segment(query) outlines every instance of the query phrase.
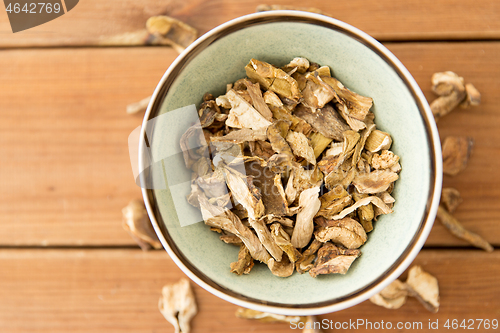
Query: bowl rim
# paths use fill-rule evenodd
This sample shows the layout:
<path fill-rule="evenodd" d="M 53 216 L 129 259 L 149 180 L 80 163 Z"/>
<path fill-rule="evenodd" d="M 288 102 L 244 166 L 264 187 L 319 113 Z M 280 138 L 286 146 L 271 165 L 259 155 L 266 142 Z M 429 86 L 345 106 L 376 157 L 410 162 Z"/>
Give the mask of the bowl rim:
<path fill-rule="evenodd" d="M 415 258 L 426 241 L 433 224 L 439 203 L 442 185 L 442 156 L 438 130 L 428 103 L 417 83 L 403 64 L 382 44 L 364 32 L 342 21 L 324 15 L 294 10 L 273 11 L 254 13 L 239 17 L 222 24 L 203 35 L 182 52 L 168 68 L 156 87 L 144 116 L 139 138 L 146 138 L 146 124 L 157 112 L 161 106 L 164 98 L 177 73 L 181 72 L 185 65 L 207 46 L 219 39 L 243 27 L 282 21 L 309 23 L 324 26 L 343 33 L 367 46 L 392 67 L 405 84 L 415 100 L 423 120 L 430 145 L 431 157 L 431 168 L 429 195 L 424 213 L 418 229 L 408 246 L 388 270 L 369 285 L 346 296 L 320 303 L 293 305 L 268 302 L 250 298 L 231 291 L 215 283 L 194 267 L 181 259 L 182 255 L 164 229 L 158 222 L 155 214 L 158 210 L 154 203 L 154 192 L 145 187 L 146 181 L 144 172 L 140 174 L 141 189 L 147 211 L 155 231 L 164 248 L 175 263 L 188 277 L 201 287 L 216 296 L 236 305 L 260 311 L 286 315 L 317 315 L 342 310 L 360 303 L 379 292 L 396 279 L 406 270 Z M 140 139 L 138 152 L 139 170 L 144 170 L 145 140 Z"/>

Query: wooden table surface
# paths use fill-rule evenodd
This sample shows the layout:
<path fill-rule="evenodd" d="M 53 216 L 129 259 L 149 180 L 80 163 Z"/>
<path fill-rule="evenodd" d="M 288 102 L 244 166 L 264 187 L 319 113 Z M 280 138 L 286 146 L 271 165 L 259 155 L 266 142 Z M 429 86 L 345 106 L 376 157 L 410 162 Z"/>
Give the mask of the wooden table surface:
<path fill-rule="evenodd" d="M 134 183 L 128 155 L 127 136 L 141 121 L 141 115 L 125 115 L 125 106 L 151 94 L 162 75 L 178 54 L 172 49 L 163 47 L 95 47 L 98 37 L 142 29 L 147 18 L 153 15 L 166 14 L 183 20 L 203 33 L 230 19 L 253 12 L 260 2 L 252 0 L 86 0 L 80 2 L 72 11 L 53 21 L 26 31 L 12 34 L 5 11 L 0 10 L 0 220 L 0 332 L 173 332 L 173 328 L 156 309 L 161 287 L 184 276 L 164 251 L 142 252 L 121 226 L 121 210 L 132 198 L 140 198 L 140 190 Z M 441 136 L 467 135 L 475 139 L 474 149 L 467 169 L 457 177 L 444 177 L 444 185 L 457 188 L 464 198 L 455 215 L 469 229 L 483 236 L 497 248 L 500 244 L 500 110 L 497 100 L 500 92 L 500 2 L 496 0 L 397 0 L 303 1 L 275 1 L 279 4 L 316 7 L 371 34 L 391 50 L 411 72 L 430 101 L 435 98 L 430 89 L 430 77 L 434 72 L 452 70 L 473 83 L 483 95 L 480 107 L 458 110 L 440 120 L 438 125 Z M 500 254 L 483 252 L 450 235 L 440 224 L 436 223 L 426 244 L 415 261 L 439 279 L 442 306 L 436 315 L 429 312 L 412 298 L 400 310 L 388 310 L 366 302 L 352 308 L 319 317 L 337 322 L 353 320 L 419 322 L 439 321 L 441 329 L 447 319 L 500 319 Z M 265 324 L 234 318 L 236 307 L 193 285 L 200 311 L 192 322 L 193 332 L 289 332 L 287 324 Z"/>

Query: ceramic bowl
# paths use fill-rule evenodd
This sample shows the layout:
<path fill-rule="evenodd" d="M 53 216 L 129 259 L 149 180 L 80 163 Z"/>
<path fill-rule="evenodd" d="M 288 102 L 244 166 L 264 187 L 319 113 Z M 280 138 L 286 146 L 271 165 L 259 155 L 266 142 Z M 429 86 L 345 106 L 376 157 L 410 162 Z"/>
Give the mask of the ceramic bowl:
<path fill-rule="evenodd" d="M 343 309 L 362 302 L 381 290 L 400 275 L 410 264 L 423 245 L 433 224 L 440 196 L 442 176 L 441 151 L 437 129 L 427 102 L 415 81 L 399 60 L 381 44 L 365 33 L 343 22 L 321 15 L 296 11 L 276 11 L 248 15 L 228 22 L 205 34 L 184 51 L 170 66 L 159 83 L 144 118 L 141 135 L 144 139 L 139 146 L 139 168 L 146 171 L 140 175 L 144 198 L 148 212 L 157 234 L 171 258 L 197 284 L 217 296 L 244 307 L 281 314 L 296 315 L 322 314 Z M 395 200 L 394 213 L 380 217 L 362 248 L 362 256 L 354 262 L 346 275 L 327 275 L 316 278 L 295 272 L 290 278 L 274 277 L 265 265 L 257 263 L 249 275 L 238 276 L 230 272 L 229 264 L 237 259 L 238 247 L 222 243 L 216 234 L 205 225 L 196 209 L 186 204 L 185 196 L 189 193 L 190 172 L 185 171 L 178 141 L 192 120 L 189 116 L 201 102 L 204 93 L 223 94 L 227 84 L 245 76 L 244 66 L 253 58 L 282 66 L 298 55 L 332 69 L 333 75 L 355 92 L 373 98 L 377 127 L 392 134 L 393 142 L 392 150 L 401 158 L 402 171 L 393 193 Z"/>

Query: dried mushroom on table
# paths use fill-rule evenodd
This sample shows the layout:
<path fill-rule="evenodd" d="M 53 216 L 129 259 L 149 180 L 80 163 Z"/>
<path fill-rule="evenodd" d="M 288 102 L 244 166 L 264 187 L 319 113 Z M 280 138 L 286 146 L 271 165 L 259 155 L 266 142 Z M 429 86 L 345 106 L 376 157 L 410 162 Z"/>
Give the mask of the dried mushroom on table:
<path fill-rule="evenodd" d="M 314 277 L 323 274 L 345 274 L 351 265 L 361 254 L 360 248 L 367 240 L 374 223 L 380 215 L 391 213 L 395 201 L 391 194 L 401 168 L 399 157 L 390 150 L 392 139 L 389 133 L 377 128 L 371 110 L 373 100 L 350 90 L 332 76 L 330 68 L 313 63 L 304 58 L 295 58 L 281 68 L 257 59 L 251 59 L 245 67 L 247 77 L 227 85 L 226 94 L 215 97 L 207 92 L 199 111 L 200 122 L 187 129 L 180 142 L 186 165 L 192 172 L 191 192 L 187 198 L 189 203 L 199 208 L 206 224 L 219 233 L 225 243 L 240 245 L 239 254 L 229 269 L 237 275 L 250 273 L 255 260 L 267 265 L 273 274 L 280 277 L 291 276 L 296 269 L 301 274 L 308 271 Z M 188 149 L 190 140 L 196 140 L 202 148 Z"/>

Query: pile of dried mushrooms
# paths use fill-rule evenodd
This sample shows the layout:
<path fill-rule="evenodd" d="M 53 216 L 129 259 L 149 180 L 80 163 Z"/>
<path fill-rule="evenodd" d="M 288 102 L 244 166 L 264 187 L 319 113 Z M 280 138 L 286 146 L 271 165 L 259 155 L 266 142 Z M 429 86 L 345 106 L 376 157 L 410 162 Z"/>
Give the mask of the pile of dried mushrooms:
<path fill-rule="evenodd" d="M 199 208 L 206 224 L 219 234 L 224 242 L 240 246 L 238 258 L 231 266 L 231 271 L 239 275 L 250 273 L 255 260 L 265 263 L 274 275 L 287 278 L 296 270 L 301 273 L 308 271 L 311 276 L 336 273 L 345 274 L 354 260 L 361 255 L 360 247 L 367 241 L 367 234 L 374 228 L 372 223 L 379 215 L 391 213 L 394 200 L 391 194 L 401 168 L 398 156 L 389 150 L 392 143 L 390 134 L 375 128 L 374 115 L 370 110 L 373 101 L 350 90 L 332 76 L 329 67 L 310 62 L 304 58 L 295 58 L 282 68 L 252 58 L 245 68 L 247 77 L 227 85 L 226 94 L 216 97 L 206 93 L 199 109 L 199 122 L 188 129 L 180 139 L 186 165 L 192 172 L 191 192 L 187 199 L 189 203 Z M 200 148 L 191 149 L 194 140 Z"/>

